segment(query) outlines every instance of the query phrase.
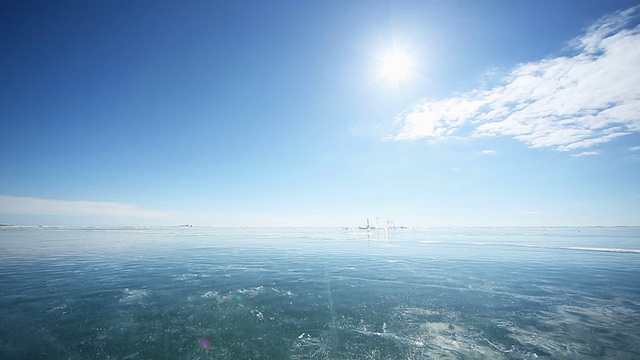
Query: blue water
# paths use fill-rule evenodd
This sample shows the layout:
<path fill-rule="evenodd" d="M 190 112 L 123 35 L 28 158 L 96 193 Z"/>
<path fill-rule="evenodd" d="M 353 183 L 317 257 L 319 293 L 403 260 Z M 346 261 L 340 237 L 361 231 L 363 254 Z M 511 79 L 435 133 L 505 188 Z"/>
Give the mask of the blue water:
<path fill-rule="evenodd" d="M 109 228 L 32 228 L 0 227 L 0 359 L 602 359 L 640 359 L 640 228 L 463 228 L 382 230 L 322 229 Z M 202 348 L 199 339 L 209 339 L 212 349 Z"/>

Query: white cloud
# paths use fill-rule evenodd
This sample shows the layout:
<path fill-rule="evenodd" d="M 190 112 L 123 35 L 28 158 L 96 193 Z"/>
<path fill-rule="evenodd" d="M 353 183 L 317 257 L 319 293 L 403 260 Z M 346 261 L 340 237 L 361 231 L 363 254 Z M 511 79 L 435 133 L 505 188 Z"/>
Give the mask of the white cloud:
<path fill-rule="evenodd" d="M 518 65 L 504 79 L 504 83 L 489 90 L 474 90 L 458 96 L 436 101 L 424 100 L 396 118 L 402 129 L 394 136 L 394 140 L 439 139 L 466 136 L 479 137 L 510 136 L 534 148 L 548 147 L 560 151 L 572 151 L 589 148 L 625 135 L 640 131 L 640 43 L 640 24 L 629 28 L 627 24 L 640 13 L 640 5 L 630 9 L 606 16 L 588 29 L 585 34 L 571 42 L 574 55 L 557 57 Z M 463 133 L 463 127 L 468 133 Z"/>
<path fill-rule="evenodd" d="M 435 102 L 425 102 L 416 106 L 407 113 L 403 115 L 404 129 L 394 138 L 397 140 L 413 140 L 425 137 L 434 137 L 438 138 L 450 136 L 471 117 L 477 113 L 483 102 L 464 98 L 451 98 Z"/>
<path fill-rule="evenodd" d="M 628 149 L 631 151 L 640 151 L 640 146 L 635 146 L 637 147 L 632 147 Z"/>
<path fill-rule="evenodd" d="M 584 151 L 586 152 L 581 152 L 576 154 L 572 154 L 571 156 L 576 157 L 588 156 L 599 155 L 600 153 L 600 151 Z"/>
<path fill-rule="evenodd" d="M 483 149 L 482 154 L 489 155 L 493 155 L 497 154 L 497 151 L 495 150 L 484 150 Z"/>
<path fill-rule="evenodd" d="M 109 202 L 79 201 L 73 201 L 46 199 L 28 197 L 6 196 L 0 196 L 0 213 L 13 214 L 50 215 L 77 215 L 90 216 L 113 217 L 140 218 L 162 218 L 167 216 L 167 214 L 160 212 L 142 209 L 133 205 Z"/>

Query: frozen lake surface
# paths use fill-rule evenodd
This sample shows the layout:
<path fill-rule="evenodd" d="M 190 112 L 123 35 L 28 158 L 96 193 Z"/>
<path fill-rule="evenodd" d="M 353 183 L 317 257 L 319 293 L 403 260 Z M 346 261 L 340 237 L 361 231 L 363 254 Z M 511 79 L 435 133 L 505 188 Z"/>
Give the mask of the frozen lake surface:
<path fill-rule="evenodd" d="M 385 230 L 309 229 L 124 228 L 33 228 L 1 227 L 0 232 L 0 359 L 509 359 L 640 359 L 640 228 L 627 227 L 539 228 L 458 228 Z"/>

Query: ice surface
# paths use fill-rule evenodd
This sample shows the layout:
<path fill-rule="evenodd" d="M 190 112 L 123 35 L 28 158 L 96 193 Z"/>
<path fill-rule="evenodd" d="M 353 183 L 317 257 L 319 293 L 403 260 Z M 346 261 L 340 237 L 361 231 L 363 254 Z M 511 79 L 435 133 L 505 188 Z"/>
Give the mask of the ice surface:
<path fill-rule="evenodd" d="M 0 359 L 147 359 L 152 358 L 207 359 L 557 359 L 640 358 L 640 260 L 637 247 L 640 231 L 613 228 L 601 229 L 451 229 L 390 231 L 388 239 L 341 229 L 176 229 L 32 229 L 1 229 L 0 237 Z M 211 350 L 198 345 L 200 338 L 211 342 Z"/>

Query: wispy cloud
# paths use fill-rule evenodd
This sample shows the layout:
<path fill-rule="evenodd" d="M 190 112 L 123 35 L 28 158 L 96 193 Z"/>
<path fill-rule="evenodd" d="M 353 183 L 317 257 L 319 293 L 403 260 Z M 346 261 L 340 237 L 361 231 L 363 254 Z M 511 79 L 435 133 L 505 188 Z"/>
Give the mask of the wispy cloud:
<path fill-rule="evenodd" d="M 518 65 L 503 80 L 502 84 L 487 90 L 474 90 L 465 94 L 436 101 L 424 100 L 396 118 L 401 130 L 392 138 L 396 140 L 414 140 L 424 138 L 433 140 L 458 137 L 479 137 L 510 136 L 534 148 L 548 147 L 560 151 L 572 151 L 589 148 L 625 135 L 640 131 L 640 46 L 640 25 L 628 26 L 640 14 L 640 5 L 605 17 L 587 29 L 584 35 L 573 40 L 569 49 L 573 54 Z"/>
<path fill-rule="evenodd" d="M 484 150 L 483 149 L 482 154 L 487 155 L 495 155 L 499 153 L 495 150 Z"/>
<path fill-rule="evenodd" d="M 138 218 L 162 218 L 168 216 L 165 213 L 143 209 L 133 205 L 110 202 L 80 201 L 73 201 L 46 199 L 29 197 L 6 196 L 0 196 L 0 213 L 13 214 L 59 215 L 75 215 L 94 216 L 115 217 Z"/>
<path fill-rule="evenodd" d="M 640 146 L 635 146 L 637 147 L 632 147 L 628 149 L 631 151 L 640 151 Z"/>
<path fill-rule="evenodd" d="M 600 153 L 600 151 L 586 151 L 574 154 L 573 154 L 570 156 L 577 157 L 588 156 L 599 155 Z"/>

